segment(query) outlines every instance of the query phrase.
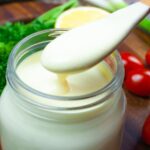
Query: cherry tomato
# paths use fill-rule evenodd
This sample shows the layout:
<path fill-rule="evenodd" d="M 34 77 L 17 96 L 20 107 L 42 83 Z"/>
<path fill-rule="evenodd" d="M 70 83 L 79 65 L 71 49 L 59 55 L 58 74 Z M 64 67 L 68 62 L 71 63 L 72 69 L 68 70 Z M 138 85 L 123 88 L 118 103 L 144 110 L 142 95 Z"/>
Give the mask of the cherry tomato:
<path fill-rule="evenodd" d="M 142 133 L 142 137 L 145 143 L 149 145 L 150 145 L 150 115 L 149 115 L 146 120 L 143 127 Z"/>
<path fill-rule="evenodd" d="M 150 65 L 150 50 L 148 50 L 145 57 L 146 61 L 147 64 Z"/>
<path fill-rule="evenodd" d="M 125 69 L 125 78 L 129 72 L 130 71 L 134 69 L 143 68 L 144 66 L 142 62 L 138 57 L 131 53 L 127 52 L 120 52 L 121 56 Z"/>
<path fill-rule="evenodd" d="M 130 91 L 135 94 L 140 96 L 144 96 L 145 97 L 150 96 L 150 70 L 142 68 L 140 69 L 138 69 L 130 71 L 127 76 L 124 83 L 125 83 L 125 87 Z"/>

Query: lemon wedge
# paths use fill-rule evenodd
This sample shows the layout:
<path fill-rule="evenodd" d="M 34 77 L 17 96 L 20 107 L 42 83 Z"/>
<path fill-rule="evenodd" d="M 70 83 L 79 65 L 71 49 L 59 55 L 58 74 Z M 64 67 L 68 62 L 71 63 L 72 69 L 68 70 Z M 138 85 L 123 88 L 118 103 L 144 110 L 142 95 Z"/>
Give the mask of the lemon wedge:
<path fill-rule="evenodd" d="M 55 28 L 72 28 L 80 26 L 88 23 L 94 21 L 98 20 L 103 18 L 109 14 L 108 12 L 102 9 L 95 7 L 82 6 L 82 7 L 73 8 L 62 13 L 58 18 L 55 25 Z"/>

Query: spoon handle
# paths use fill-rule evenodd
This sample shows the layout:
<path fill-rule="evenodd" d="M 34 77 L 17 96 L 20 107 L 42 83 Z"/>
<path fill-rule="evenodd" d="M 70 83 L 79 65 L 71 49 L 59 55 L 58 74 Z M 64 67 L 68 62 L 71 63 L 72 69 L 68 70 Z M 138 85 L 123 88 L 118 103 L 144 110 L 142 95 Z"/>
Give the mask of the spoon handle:
<path fill-rule="evenodd" d="M 141 2 L 149 6 L 150 6 L 150 0 L 140 0 Z"/>

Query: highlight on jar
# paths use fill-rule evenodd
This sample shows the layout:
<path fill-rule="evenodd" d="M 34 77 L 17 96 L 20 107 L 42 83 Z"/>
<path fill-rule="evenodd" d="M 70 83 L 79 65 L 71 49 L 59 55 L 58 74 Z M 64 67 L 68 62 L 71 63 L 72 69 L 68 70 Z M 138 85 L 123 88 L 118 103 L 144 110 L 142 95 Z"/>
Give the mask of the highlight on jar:
<path fill-rule="evenodd" d="M 119 10 L 112 13 L 106 11 L 99 8 L 89 7 L 80 7 L 74 8 L 77 4 L 75 0 L 71 0 L 65 4 L 52 9 L 51 11 L 41 16 L 36 20 L 24 26 L 28 30 L 40 21 L 47 21 L 45 26 L 47 27 L 49 22 L 47 19 L 48 14 L 56 16 L 60 10 L 60 13 L 55 23 L 55 27 L 62 27 L 43 30 L 30 34 L 17 42 L 9 56 L 6 73 L 6 85 L 1 95 L 0 104 L 0 138 L 2 150 L 92 150 L 121 150 L 123 138 L 126 107 L 126 98 L 122 87 L 124 80 L 124 66 L 120 54 L 116 48 L 138 23 L 146 16 L 150 9 L 149 4 L 145 1 L 138 2 L 125 8 Z M 90 15 L 92 16 L 78 23 L 68 27 L 71 29 L 64 29 L 65 23 L 67 17 L 72 19 L 76 13 L 85 16 Z M 90 19 L 95 17 L 95 19 Z"/>

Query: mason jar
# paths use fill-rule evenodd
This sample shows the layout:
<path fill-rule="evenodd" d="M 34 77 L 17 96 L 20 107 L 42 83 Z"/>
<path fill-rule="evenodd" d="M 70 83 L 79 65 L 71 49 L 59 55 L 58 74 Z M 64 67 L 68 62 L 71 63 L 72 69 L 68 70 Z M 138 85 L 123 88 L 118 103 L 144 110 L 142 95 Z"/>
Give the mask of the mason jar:
<path fill-rule="evenodd" d="M 122 89 L 122 85 L 124 76 L 124 72 L 120 57 L 117 51 L 107 57 L 104 61 L 109 67 L 113 75 L 112 79 L 102 88 L 88 94 L 73 96 L 64 96 L 50 95 L 37 90 L 24 83 L 19 77 L 16 72 L 17 67 L 19 66 L 24 59 L 38 51 L 40 51 L 50 42 L 66 30 L 46 30 L 32 34 L 24 39 L 16 45 L 11 54 L 8 63 L 6 79 L 7 79 L 7 84 L 2 94 L 0 104 L 0 133 L 2 149 L 5 150 L 113 150 L 119 150 L 121 143 L 126 103 L 124 94 Z"/>

